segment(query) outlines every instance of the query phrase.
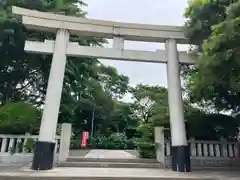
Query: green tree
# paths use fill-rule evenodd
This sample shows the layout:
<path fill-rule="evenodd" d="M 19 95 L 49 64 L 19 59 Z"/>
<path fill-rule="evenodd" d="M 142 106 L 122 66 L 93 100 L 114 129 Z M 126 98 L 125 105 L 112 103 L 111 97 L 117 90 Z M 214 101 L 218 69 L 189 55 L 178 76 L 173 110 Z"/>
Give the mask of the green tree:
<path fill-rule="evenodd" d="M 234 0 L 191 0 L 188 2 L 188 6 L 185 11 L 185 17 L 187 20 L 185 24 L 185 26 L 186 34 L 189 39 L 191 44 L 198 45 L 199 49 L 200 51 L 201 49 L 201 45 L 203 44 L 204 40 L 208 38 L 211 35 L 212 31 L 212 26 L 220 23 L 225 20 L 227 16 L 226 9 Z"/>
<path fill-rule="evenodd" d="M 188 19 L 186 25 L 186 33 L 192 43 L 197 44 L 199 48 L 196 50 L 201 53 L 197 60 L 197 65 L 189 71 L 186 77 L 187 83 L 187 88 L 189 91 L 189 96 L 192 102 L 196 102 L 202 105 L 210 105 L 219 111 L 224 110 L 228 110 L 239 111 L 240 90 L 239 83 L 239 54 L 240 50 L 239 41 L 240 34 L 239 21 L 240 2 L 227 0 L 223 1 L 212 0 L 210 1 L 192 0 L 186 10 L 185 17 Z"/>
<path fill-rule="evenodd" d="M 41 104 L 44 100 L 47 82 L 51 60 L 51 56 L 47 56 L 32 54 L 27 54 L 24 50 L 25 39 L 38 40 L 53 39 L 54 35 L 52 34 L 32 31 L 27 31 L 21 23 L 19 19 L 13 16 L 12 17 L 11 8 L 14 5 L 26 8 L 68 14 L 70 13 L 79 16 L 83 15 L 82 11 L 77 7 L 82 2 L 75 0 L 64 1 L 30 0 L 25 0 L 21 1 L 15 0 L 10 1 L 4 1 L 3 6 L 0 7 L 0 25 L 1 29 L 0 42 L 0 54 L 1 58 L 0 65 L 0 71 L 1 75 L 0 84 L 0 91 L 3 95 L 1 99 L 2 104 L 9 101 L 30 100 L 39 102 Z"/>
<path fill-rule="evenodd" d="M 78 70 L 76 66 L 73 66 L 71 70 L 73 82 L 71 84 L 67 85 L 63 92 L 62 102 L 61 107 L 61 112 L 60 116 L 61 122 L 69 122 L 74 123 L 75 128 L 78 133 L 82 131 L 82 127 L 86 130 L 90 130 L 92 125 L 92 121 L 94 120 L 94 130 L 99 131 L 107 131 L 107 126 L 110 126 L 111 122 L 111 114 L 113 110 L 114 102 L 116 97 L 121 97 L 127 91 L 128 87 L 128 78 L 124 76 L 118 74 L 116 70 L 112 73 L 105 73 L 104 69 L 114 68 L 101 66 L 97 65 L 85 65 L 86 72 L 79 68 Z M 87 74 L 88 68 L 93 70 L 92 74 Z M 119 88 L 121 91 L 116 92 Z M 114 75 L 114 79 L 110 78 Z M 70 91 L 73 94 L 69 94 Z"/>
<path fill-rule="evenodd" d="M 167 89 L 162 87 L 156 86 L 139 85 L 134 88 L 132 88 L 133 98 L 134 98 L 133 107 L 135 109 L 135 113 L 136 115 L 142 122 L 147 123 L 149 122 L 149 118 L 153 115 L 154 111 L 154 107 L 155 109 L 158 104 L 166 104 L 167 102 Z"/>
<path fill-rule="evenodd" d="M 184 117 L 187 130 L 187 134 L 188 138 L 194 138 L 200 140 L 219 140 L 222 138 L 235 139 L 238 131 L 238 121 L 232 117 L 224 115 L 217 113 L 208 113 L 190 104 L 188 101 L 184 100 Z M 168 97 L 167 89 L 162 87 L 153 87 L 141 85 L 136 87 L 135 92 L 139 92 L 136 94 L 142 96 L 137 96 L 139 101 L 146 96 L 154 102 L 151 107 L 151 112 L 147 105 L 139 106 L 140 103 L 135 99 L 136 107 L 140 107 L 140 111 L 135 109 L 135 113 L 142 112 L 147 112 L 148 119 L 144 121 L 139 121 L 140 123 L 138 129 L 144 136 L 142 140 L 147 141 L 146 139 L 152 140 L 153 142 L 154 138 L 153 134 L 155 126 L 163 126 L 166 128 L 165 133 L 165 138 L 170 138 L 170 124 L 169 120 L 170 118 L 169 114 Z"/>
<path fill-rule="evenodd" d="M 37 108 L 32 105 L 28 103 L 22 102 L 19 102 L 15 103 L 8 103 L 1 107 L 0 110 L 0 133 L 3 134 L 19 134 L 30 133 L 34 134 L 38 133 L 39 125 L 40 127 L 40 120 L 41 112 Z"/>
<path fill-rule="evenodd" d="M 128 92 L 129 89 L 128 84 L 129 83 L 129 79 L 127 76 L 121 75 L 117 72 L 116 68 L 110 66 L 106 66 L 102 65 L 98 68 L 100 68 L 99 79 L 105 91 L 109 93 L 114 99 L 118 99 L 123 97 L 124 94 Z"/>
<path fill-rule="evenodd" d="M 126 130 L 130 129 L 134 129 L 138 126 L 139 122 L 138 118 L 134 115 L 133 108 L 132 110 L 131 104 L 122 102 L 120 101 L 114 101 L 114 106 L 109 119 L 110 119 L 112 124 L 111 125 L 110 131 L 113 132 L 122 133 L 126 132 Z"/>
<path fill-rule="evenodd" d="M 0 64 L 0 98 L 1 104 L 23 100 L 28 101 L 38 106 L 44 104 L 44 101 L 52 56 L 29 54 L 24 51 L 24 43 L 26 39 L 42 41 L 46 39 L 54 39 L 56 34 L 27 30 L 21 23 L 21 19 L 12 15 L 11 8 L 14 5 L 30 9 L 34 9 L 42 11 L 58 13 L 80 17 L 84 17 L 86 13 L 81 10 L 82 5 L 86 5 L 82 1 L 76 0 L 25 0 L 21 1 L 15 0 L 10 1 L 1 1 L 0 12 L 0 55 L 1 59 Z M 128 88 L 128 78 L 119 74 L 115 68 L 103 66 L 96 58 L 80 58 L 68 57 L 65 74 L 60 110 L 59 122 L 72 122 L 80 132 L 82 126 L 89 129 L 93 112 L 95 109 L 95 122 L 103 129 L 109 122 L 108 118 L 113 107 L 113 99 L 124 95 Z M 104 39 L 83 37 L 75 36 L 71 36 L 69 41 L 77 42 L 81 45 L 90 46 L 100 46 Z"/>
<path fill-rule="evenodd" d="M 199 111 L 198 113 L 197 111 L 194 113 L 192 113 L 187 116 L 189 117 L 186 117 L 187 121 L 187 125 L 188 135 L 189 137 L 194 138 L 198 140 L 220 140 L 224 138 L 224 139 L 229 140 L 235 140 L 237 139 L 238 131 L 238 126 L 239 122 L 234 118 L 231 116 L 229 116 L 221 114 L 214 114 L 216 113 L 211 114 L 207 114 L 203 112 Z"/>

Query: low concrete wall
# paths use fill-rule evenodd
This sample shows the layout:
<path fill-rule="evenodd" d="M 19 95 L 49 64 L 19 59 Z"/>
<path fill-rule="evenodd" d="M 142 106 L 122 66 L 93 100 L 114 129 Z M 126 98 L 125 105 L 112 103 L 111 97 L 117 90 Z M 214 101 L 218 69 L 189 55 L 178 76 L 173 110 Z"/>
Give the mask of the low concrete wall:
<path fill-rule="evenodd" d="M 228 157 L 191 157 L 191 163 L 193 167 L 240 167 L 240 159 Z M 166 156 L 165 159 L 166 166 L 171 166 L 171 156 Z M 138 156 L 138 151 L 136 150 L 127 150 L 125 151 L 130 153 L 130 154 Z"/>
<path fill-rule="evenodd" d="M 223 157 L 191 157 L 191 163 L 193 167 L 240 167 L 240 159 Z M 25 164 L 23 165 L 30 164 L 33 158 L 33 154 L 29 153 L 17 153 L 12 155 L 8 153 L 1 153 L 0 156 L 0 165 L 12 165 L 10 164 L 18 165 Z M 91 150 L 84 149 L 80 149 L 82 150 L 70 150 L 70 156 L 76 156 L 83 157 Z M 166 156 L 165 161 L 167 167 L 171 166 L 171 156 Z M 124 150 L 127 152 L 138 157 L 138 151 L 136 150 Z M 55 157 L 55 164 L 58 160 L 58 153 Z"/>
<path fill-rule="evenodd" d="M 17 154 L 19 153 L 13 154 L 5 153 L 1 153 L 0 156 L 0 164 L 8 165 L 15 164 L 15 165 L 22 164 L 29 164 L 31 163 L 33 158 L 33 154 L 31 153 L 25 153 Z M 58 153 L 55 157 L 54 162 L 57 162 L 58 160 Z"/>
<path fill-rule="evenodd" d="M 196 157 L 191 157 L 191 165 L 194 167 L 240 167 L 240 159 L 228 157 L 198 157 L 194 156 Z M 166 166 L 171 166 L 171 156 L 165 156 L 165 160 Z M 138 151 L 136 150 L 127 150 L 125 151 L 130 153 L 130 154 L 138 156 Z"/>
<path fill-rule="evenodd" d="M 232 158 L 218 157 L 191 157 L 191 165 L 194 167 L 240 167 L 240 160 Z M 171 166 L 171 156 L 166 156 L 165 159 L 166 166 Z"/>
<path fill-rule="evenodd" d="M 5 164 L 28 164 L 32 161 L 33 157 L 33 155 L 31 153 L 27 154 L 14 154 L 12 155 L 8 153 L 3 153 L 5 154 L 0 154 L 0 163 Z"/>

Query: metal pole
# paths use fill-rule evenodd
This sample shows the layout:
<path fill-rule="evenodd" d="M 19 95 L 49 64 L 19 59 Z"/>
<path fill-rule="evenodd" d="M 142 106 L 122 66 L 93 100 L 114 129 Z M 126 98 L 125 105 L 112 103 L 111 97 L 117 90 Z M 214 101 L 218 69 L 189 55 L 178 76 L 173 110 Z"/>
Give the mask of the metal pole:
<path fill-rule="evenodd" d="M 94 106 L 92 114 L 91 128 L 91 139 L 93 136 L 94 126 L 94 122 L 95 116 L 94 118 L 95 114 L 95 106 Z"/>

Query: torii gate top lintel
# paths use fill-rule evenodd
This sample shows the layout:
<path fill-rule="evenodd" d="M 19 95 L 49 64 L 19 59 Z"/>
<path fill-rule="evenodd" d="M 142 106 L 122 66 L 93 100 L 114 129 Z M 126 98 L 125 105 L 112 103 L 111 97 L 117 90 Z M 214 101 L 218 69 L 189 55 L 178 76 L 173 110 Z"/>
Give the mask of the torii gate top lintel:
<path fill-rule="evenodd" d="M 152 25 L 144 24 L 128 23 L 109 21 L 84 18 L 75 17 L 56 14 L 31 10 L 13 6 L 12 9 L 13 14 L 21 15 L 23 22 L 27 28 L 50 32 L 56 32 L 60 28 L 69 30 L 71 34 L 89 36 L 108 38 L 112 39 L 112 38 L 117 36 L 124 37 L 125 40 L 139 41 L 152 42 L 165 42 L 168 38 L 175 39 L 177 43 L 188 44 L 188 41 L 183 32 L 183 27 L 179 26 L 172 26 Z"/>

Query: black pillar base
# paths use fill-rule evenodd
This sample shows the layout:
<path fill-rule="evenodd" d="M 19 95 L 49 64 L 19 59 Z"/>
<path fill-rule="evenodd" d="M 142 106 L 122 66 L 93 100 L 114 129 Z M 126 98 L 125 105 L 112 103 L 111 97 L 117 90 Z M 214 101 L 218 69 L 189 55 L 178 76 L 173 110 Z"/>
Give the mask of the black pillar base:
<path fill-rule="evenodd" d="M 186 172 L 190 172 L 191 170 L 190 153 L 190 151 L 189 146 L 185 145 L 181 146 L 173 146 L 171 147 L 172 157 L 172 169 L 173 171 Z"/>
<path fill-rule="evenodd" d="M 32 165 L 32 170 L 49 170 L 53 168 L 54 154 L 55 147 L 55 143 L 51 142 L 49 142 L 37 141 L 36 143 L 33 160 Z"/>

